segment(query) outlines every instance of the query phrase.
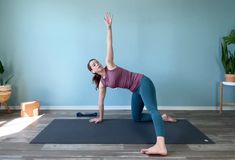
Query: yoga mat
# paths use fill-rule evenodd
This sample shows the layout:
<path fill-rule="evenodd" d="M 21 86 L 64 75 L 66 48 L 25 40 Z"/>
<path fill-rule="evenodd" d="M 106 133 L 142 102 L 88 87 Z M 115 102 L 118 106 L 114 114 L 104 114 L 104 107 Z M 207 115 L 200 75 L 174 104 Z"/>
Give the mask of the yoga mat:
<path fill-rule="evenodd" d="M 135 122 L 130 119 L 106 119 L 101 123 L 98 124 L 90 123 L 88 119 L 55 119 L 29 143 L 36 144 L 152 144 L 156 142 L 156 138 L 152 122 Z M 166 134 L 166 144 L 211 144 L 215 143 L 211 140 L 199 130 L 189 122 L 186 120 L 179 120 L 174 123 L 165 122 Z"/>

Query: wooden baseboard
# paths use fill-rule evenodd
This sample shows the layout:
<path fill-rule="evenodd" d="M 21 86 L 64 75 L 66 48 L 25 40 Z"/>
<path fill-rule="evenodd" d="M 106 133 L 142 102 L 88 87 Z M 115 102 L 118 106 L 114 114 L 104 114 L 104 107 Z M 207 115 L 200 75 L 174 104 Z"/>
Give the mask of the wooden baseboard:
<path fill-rule="evenodd" d="M 43 110 L 97 110 L 98 108 L 98 106 L 92 105 L 86 105 L 88 106 L 82 105 L 78 105 L 76 106 L 41 106 L 40 109 Z M 219 110 L 219 106 L 158 106 L 158 109 L 161 110 Z M 124 105 L 122 106 L 105 106 L 105 109 L 108 110 L 129 110 L 132 108 L 128 105 Z M 235 107 L 233 106 L 223 106 L 223 110 L 235 110 Z M 20 110 L 20 107 L 18 106 L 9 106 L 11 109 L 16 110 Z M 1 109 L 3 109 L 2 107 Z"/>

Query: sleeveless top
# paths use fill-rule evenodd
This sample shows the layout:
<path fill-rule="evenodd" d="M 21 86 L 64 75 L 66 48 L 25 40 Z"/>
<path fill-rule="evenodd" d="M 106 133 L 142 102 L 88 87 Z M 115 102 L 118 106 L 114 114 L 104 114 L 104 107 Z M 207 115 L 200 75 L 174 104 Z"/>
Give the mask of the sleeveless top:
<path fill-rule="evenodd" d="M 105 69 L 106 74 L 105 78 L 101 77 L 101 81 L 102 83 L 105 87 L 116 88 L 124 88 L 128 89 L 133 92 L 135 92 L 138 87 L 139 87 L 141 78 L 143 77 L 143 74 L 131 72 L 127 70 L 120 67 L 116 66 L 116 68 L 112 70 L 108 70 L 106 66 Z"/>

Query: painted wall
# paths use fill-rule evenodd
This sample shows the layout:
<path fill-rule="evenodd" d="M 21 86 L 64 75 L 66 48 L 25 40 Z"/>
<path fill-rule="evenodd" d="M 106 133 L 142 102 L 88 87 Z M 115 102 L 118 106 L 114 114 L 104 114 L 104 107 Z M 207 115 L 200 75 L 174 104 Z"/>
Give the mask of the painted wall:
<path fill-rule="evenodd" d="M 229 0 L 103 0 L 0 0 L 0 57 L 9 72 L 15 74 L 11 82 L 14 90 L 9 104 L 16 105 L 23 101 L 39 99 L 43 105 L 62 106 L 97 105 L 98 94 L 91 82 L 92 75 L 88 71 L 86 66 L 89 59 L 96 58 L 104 62 L 106 51 L 106 30 L 103 19 L 105 11 L 110 11 L 113 15 L 113 41 L 116 64 L 131 71 L 143 73 L 152 79 L 156 87 L 158 104 L 162 106 L 214 106 L 218 97 L 218 83 L 223 77 L 224 72 L 220 60 L 220 39 L 235 28 L 235 0 Z M 131 91 L 118 89 L 108 89 L 105 102 L 106 105 L 130 105 Z M 234 92 L 232 88 L 225 88 L 229 95 L 227 98 L 234 100 Z"/>

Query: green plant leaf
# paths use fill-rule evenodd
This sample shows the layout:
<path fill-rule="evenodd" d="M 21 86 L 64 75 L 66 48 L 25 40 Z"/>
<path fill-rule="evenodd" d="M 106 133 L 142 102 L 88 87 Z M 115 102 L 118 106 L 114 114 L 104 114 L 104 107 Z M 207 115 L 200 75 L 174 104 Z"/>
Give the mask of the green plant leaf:
<path fill-rule="evenodd" d="M 222 52 L 222 58 L 221 56 L 222 63 L 224 67 L 226 73 L 229 73 L 230 71 L 229 67 L 230 69 L 229 64 L 229 58 L 227 46 L 225 44 L 221 44 Z"/>
<path fill-rule="evenodd" d="M 0 62 L 0 74 L 3 74 L 4 70 L 4 68 L 1 61 Z"/>
<path fill-rule="evenodd" d="M 0 81 L 0 85 L 3 85 L 3 80 L 1 76 Z"/>
<path fill-rule="evenodd" d="M 235 30 L 232 30 L 230 34 L 231 37 L 235 37 Z"/>
<path fill-rule="evenodd" d="M 227 36 L 229 37 L 224 37 L 224 41 L 226 45 L 234 44 L 235 42 L 235 37 Z"/>
<path fill-rule="evenodd" d="M 8 84 L 8 82 L 12 79 L 14 75 L 12 75 L 5 81 L 4 85 Z"/>
<path fill-rule="evenodd" d="M 4 68 L 1 61 L 0 62 L 0 85 L 4 85 L 8 83 L 13 76 L 13 75 L 9 77 L 8 77 L 6 81 L 4 81 L 4 76 L 6 75 L 3 75 L 4 71 Z"/>

